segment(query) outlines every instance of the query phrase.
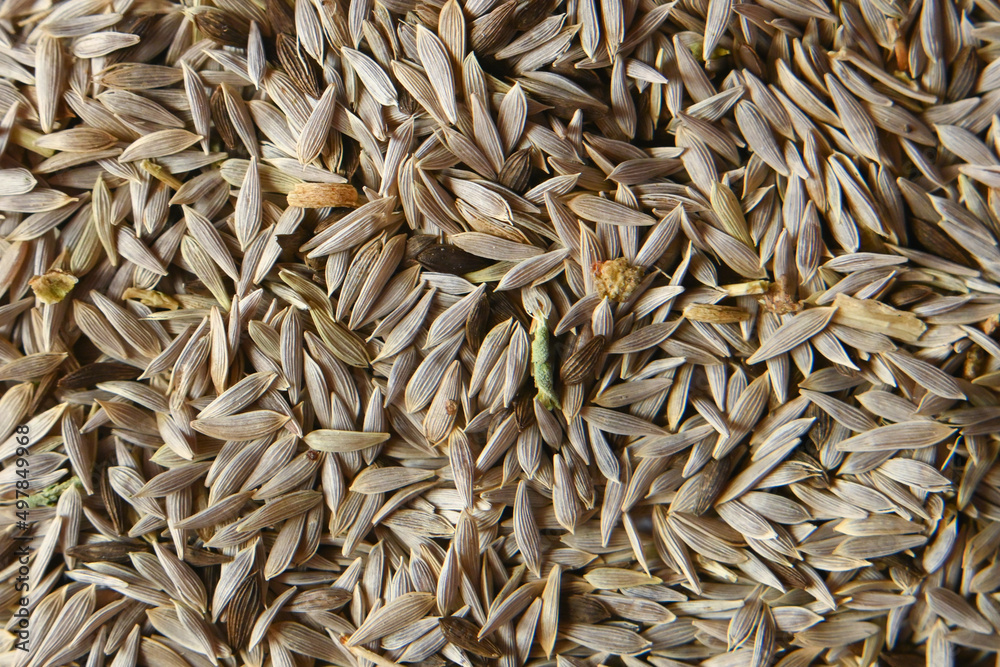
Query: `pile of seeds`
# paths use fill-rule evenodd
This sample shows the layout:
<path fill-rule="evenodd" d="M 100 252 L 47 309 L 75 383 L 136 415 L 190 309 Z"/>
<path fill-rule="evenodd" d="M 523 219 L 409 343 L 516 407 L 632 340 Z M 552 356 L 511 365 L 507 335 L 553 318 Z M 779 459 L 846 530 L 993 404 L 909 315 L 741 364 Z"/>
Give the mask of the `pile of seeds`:
<path fill-rule="evenodd" d="M 969 664 L 1000 648 L 1000 318 L 1000 5 L 994 0 L 671 0 L 43 0 L 3 0 L 0 6 L 0 589 L 2 665 L 395 667 L 401 665 L 621 667 Z"/>

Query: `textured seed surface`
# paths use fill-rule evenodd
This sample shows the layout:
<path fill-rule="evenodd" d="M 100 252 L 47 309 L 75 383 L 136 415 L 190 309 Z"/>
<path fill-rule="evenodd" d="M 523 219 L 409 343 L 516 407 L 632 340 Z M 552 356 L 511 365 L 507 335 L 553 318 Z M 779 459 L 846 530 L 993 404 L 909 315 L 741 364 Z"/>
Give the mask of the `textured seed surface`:
<path fill-rule="evenodd" d="M 996 0 L 396 0 L 10 1 L 0 4 L 0 555 L 0 662 L 14 667 L 255 665 L 581 667 L 965 665 L 1000 651 L 1000 511 L 1000 35 Z"/>

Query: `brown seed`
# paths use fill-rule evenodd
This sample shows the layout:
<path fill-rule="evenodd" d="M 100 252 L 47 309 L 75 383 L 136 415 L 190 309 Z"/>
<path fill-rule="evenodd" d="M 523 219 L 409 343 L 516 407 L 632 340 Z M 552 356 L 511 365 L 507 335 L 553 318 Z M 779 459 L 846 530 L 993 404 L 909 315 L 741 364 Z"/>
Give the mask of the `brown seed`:
<path fill-rule="evenodd" d="M 564 383 L 569 385 L 581 383 L 593 372 L 605 346 L 605 336 L 594 336 L 578 349 L 571 354 L 562 364 L 560 370 L 560 378 Z"/>
<path fill-rule="evenodd" d="M 314 98 L 320 98 L 320 86 L 312 63 L 305 58 L 300 50 L 296 39 L 287 34 L 282 33 L 277 36 L 275 44 L 276 55 L 280 64 L 293 83 L 301 92 Z"/>
<path fill-rule="evenodd" d="M 246 45 L 249 32 L 249 23 L 231 13 L 216 9 L 210 9 L 195 15 L 195 22 L 199 29 L 212 38 L 224 44 L 242 47 Z"/>

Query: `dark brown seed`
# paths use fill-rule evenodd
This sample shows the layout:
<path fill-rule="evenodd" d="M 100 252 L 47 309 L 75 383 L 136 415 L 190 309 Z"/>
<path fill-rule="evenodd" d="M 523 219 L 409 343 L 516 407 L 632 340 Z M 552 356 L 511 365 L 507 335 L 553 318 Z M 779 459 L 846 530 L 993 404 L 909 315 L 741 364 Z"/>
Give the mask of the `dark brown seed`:
<path fill-rule="evenodd" d="M 106 511 L 114 529 L 117 534 L 122 535 L 126 530 L 126 503 L 111 486 L 108 474 L 108 465 L 103 463 L 97 471 L 99 482 L 99 491 Z"/>
<path fill-rule="evenodd" d="M 229 644 L 235 648 L 245 648 L 254 624 L 260 611 L 260 588 L 256 574 L 251 573 L 240 584 L 226 609 L 226 631 Z"/>
<path fill-rule="evenodd" d="M 524 310 L 519 299 L 515 301 L 511 299 L 509 292 L 503 291 L 500 292 L 492 291 L 488 293 L 490 304 L 491 314 L 490 327 L 494 326 L 510 318 L 512 318 L 523 326 L 528 326 L 531 319 Z"/>
<path fill-rule="evenodd" d="M 246 47 L 249 31 L 249 23 L 230 13 L 216 9 L 210 9 L 196 14 L 195 21 L 198 28 L 211 38 L 224 44 L 231 46 Z"/>
<path fill-rule="evenodd" d="M 491 264 L 490 260 L 475 256 L 455 246 L 449 245 L 436 244 L 425 249 L 417 255 L 417 261 L 428 270 L 437 272 L 457 274 L 461 275 L 482 269 Z"/>
<path fill-rule="evenodd" d="M 489 298 L 482 298 L 477 301 L 470 314 L 466 322 L 465 330 L 466 336 L 466 341 L 472 350 L 478 350 L 482 342 L 484 336 L 488 330 L 490 318 Z"/>
<path fill-rule="evenodd" d="M 528 3 L 519 6 L 515 20 L 518 30 L 522 30 L 526 31 L 533 27 L 544 18 L 552 15 L 560 4 L 560 0 L 537 0 L 536 2 Z"/>
<path fill-rule="evenodd" d="M 596 624 L 612 616 L 606 606 L 593 596 L 579 595 L 572 595 L 564 603 L 564 608 L 560 613 L 560 620 L 573 623 Z"/>
<path fill-rule="evenodd" d="M 479 56 L 491 55 L 507 42 L 516 29 L 516 23 L 512 20 L 519 3 L 515 0 L 511 0 L 498 6 L 486 16 L 476 21 L 470 36 L 473 48 Z"/>
<path fill-rule="evenodd" d="M 298 41 L 292 36 L 283 33 L 277 36 L 276 45 L 276 55 L 282 68 L 301 92 L 314 98 L 320 98 L 320 89 L 318 77 L 312 61 L 304 57 L 298 45 Z"/>
<path fill-rule="evenodd" d="M 531 175 L 531 149 L 522 149 L 511 154 L 504 163 L 498 176 L 499 182 L 505 186 L 516 192 L 523 193 L 528 187 Z"/>
<path fill-rule="evenodd" d="M 224 554 L 210 551 L 206 549 L 189 546 L 185 549 L 184 561 L 194 567 L 207 567 L 224 564 L 232 561 L 232 557 Z"/>
<path fill-rule="evenodd" d="M 94 386 L 99 383 L 113 381 L 134 379 L 140 375 L 141 370 L 134 367 L 116 362 L 97 362 L 85 365 L 61 378 L 57 384 L 61 388 L 65 390 L 81 389 Z"/>
<path fill-rule="evenodd" d="M 448 641 L 458 647 L 476 655 L 486 658 L 495 659 L 501 656 L 500 649 L 488 638 L 478 639 L 479 629 L 471 622 L 462 618 L 453 616 L 439 618 L 438 623 L 442 633 Z"/>
<path fill-rule="evenodd" d="M 412 266 L 414 262 L 419 263 L 419 255 L 425 250 L 433 246 L 437 243 L 437 237 L 427 234 L 419 234 L 411 236 L 407 240 L 404 261 L 407 266 Z"/>
<path fill-rule="evenodd" d="M 584 381 L 594 370 L 597 362 L 605 346 L 605 336 L 597 335 L 588 340 L 584 345 L 570 355 L 563 363 L 560 369 L 560 377 L 563 382 L 568 385 L 578 384 Z"/>
<path fill-rule="evenodd" d="M 215 89 L 210 99 L 210 107 L 212 119 L 216 128 L 226 147 L 230 150 L 234 150 L 237 145 L 237 139 L 235 130 L 226 108 L 225 99 L 221 86 Z"/>
<path fill-rule="evenodd" d="M 514 412 L 518 430 L 522 431 L 530 426 L 534 420 L 534 392 L 530 391 L 526 391 L 516 400 Z"/>
<path fill-rule="evenodd" d="M 266 14 L 270 21 L 272 30 L 270 34 L 282 34 L 280 33 L 294 34 L 295 29 L 293 12 L 285 0 L 265 0 L 265 8 Z"/>
<path fill-rule="evenodd" d="M 65 554 L 78 559 L 83 563 L 106 561 L 124 563 L 130 563 L 129 553 L 150 553 L 151 550 L 146 543 L 141 542 L 107 541 L 74 546 L 67 549 Z"/>

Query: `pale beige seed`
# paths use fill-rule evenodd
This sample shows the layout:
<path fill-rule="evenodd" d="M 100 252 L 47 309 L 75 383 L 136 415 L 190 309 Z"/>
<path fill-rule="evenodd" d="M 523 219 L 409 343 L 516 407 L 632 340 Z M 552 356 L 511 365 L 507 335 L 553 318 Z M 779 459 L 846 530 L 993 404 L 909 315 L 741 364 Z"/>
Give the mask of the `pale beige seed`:
<path fill-rule="evenodd" d="M 167 129 L 152 133 L 142 137 L 131 143 L 117 159 L 121 162 L 132 162 L 145 159 L 156 158 L 173 155 L 187 148 L 203 138 L 184 129 Z"/>
<path fill-rule="evenodd" d="M 353 646 L 390 634 L 423 617 L 434 603 L 434 596 L 428 593 L 416 592 L 410 592 L 402 595 L 388 603 L 368 616 L 347 641 L 346 645 Z"/>
<path fill-rule="evenodd" d="M 15 168 L 17 169 L 0 169 L 0 188 L 4 193 L 12 195 L 22 195 L 30 192 L 38 182 L 28 169 Z"/>
<path fill-rule="evenodd" d="M 580 195 L 569 202 L 570 209 L 583 219 L 619 225 L 650 226 L 656 222 L 654 218 L 625 206 L 614 202 L 590 195 Z"/>
<path fill-rule="evenodd" d="M 741 131 L 756 155 L 779 174 L 788 175 L 788 167 L 780 150 L 772 132 L 760 111 L 752 102 L 742 101 L 736 105 L 735 117 Z"/>
<path fill-rule="evenodd" d="M 246 249 L 257 234 L 262 223 L 262 185 L 257 160 L 252 158 L 244 176 L 237 199 L 235 210 L 235 227 L 236 235 L 242 249 Z"/>
<path fill-rule="evenodd" d="M 210 122 L 211 122 L 209 100 L 200 77 L 187 62 L 181 61 L 185 93 L 191 113 L 194 130 L 202 137 L 201 144 L 203 151 L 207 156 L 209 152 Z"/>
<path fill-rule="evenodd" d="M 530 501 L 526 484 L 522 479 L 518 486 L 514 509 L 514 530 L 519 549 L 528 567 L 536 576 L 540 576 L 541 554 L 541 546 L 538 528 L 531 513 Z"/>
<path fill-rule="evenodd" d="M 724 229 L 727 233 L 752 247 L 754 244 L 747 227 L 740 203 L 736 196 L 728 186 L 718 183 L 713 183 L 710 195 L 713 209 L 722 223 Z"/>
<path fill-rule="evenodd" d="M 233 280 L 237 280 L 239 276 L 236 265 L 221 235 L 208 219 L 193 209 L 185 206 L 183 209 L 188 232 L 197 240 L 199 245 L 209 253 L 217 265 Z"/>
<path fill-rule="evenodd" d="M 288 416 L 267 410 L 258 410 L 238 414 L 197 419 L 191 422 L 191 427 L 199 432 L 224 440 L 249 440 L 273 433 L 289 420 Z"/>
<path fill-rule="evenodd" d="M 220 87 L 223 95 L 226 110 L 232 126 L 243 145 L 252 158 L 261 159 L 260 150 L 247 105 L 239 94 L 230 87 L 227 83 L 223 82 Z"/>
<path fill-rule="evenodd" d="M 184 128 L 184 122 L 162 105 L 138 94 L 119 90 L 108 90 L 98 96 L 99 101 L 110 111 L 115 114 L 132 118 L 143 119 L 165 126 Z"/>
<path fill-rule="evenodd" d="M 177 558 L 177 556 L 157 543 L 153 544 L 157 560 L 163 568 L 165 574 L 173 582 L 173 586 L 181 597 L 184 602 L 199 610 L 203 611 L 207 610 L 207 596 L 204 585 L 191 568 L 186 564 Z"/>
<path fill-rule="evenodd" d="M 64 55 L 60 41 L 54 36 L 44 34 L 39 38 L 35 53 L 36 76 L 35 87 L 38 100 L 38 117 L 43 133 L 48 134 L 54 129 L 56 106 L 61 95 L 60 89 L 63 84 L 66 68 Z"/>
<path fill-rule="evenodd" d="M 249 375 L 219 395 L 197 414 L 199 419 L 235 414 L 252 403 L 264 393 L 278 375 L 272 372 L 262 372 Z"/>
<path fill-rule="evenodd" d="M 122 32 L 103 31 L 81 36 L 73 41 L 72 50 L 74 57 L 85 59 L 91 59 L 106 56 L 113 52 L 133 46 L 139 43 L 140 39 L 138 35 Z"/>
<path fill-rule="evenodd" d="M 60 151 L 87 153 L 101 150 L 111 147 L 116 141 L 116 137 L 99 129 L 80 127 L 52 133 L 39 138 L 35 143 L 40 147 Z"/>
<path fill-rule="evenodd" d="M 827 307 L 811 309 L 793 317 L 776 330 L 747 361 L 751 364 L 766 360 L 790 350 L 805 342 L 824 328 L 836 313 L 836 308 Z"/>
<path fill-rule="evenodd" d="M 354 49 L 344 48 L 343 54 L 371 94 L 379 103 L 385 106 L 394 106 L 397 102 L 397 97 L 395 89 L 387 74 L 375 61 L 365 54 Z"/>
<path fill-rule="evenodd" d="M 570 252 L 565 249 L 557 250 L 524 260 L 509 269 L 500 281 L 495 289 L 498 291 L 514 289 L 522 287 L 548 275 L 552 271 L 557 268 Z"/>
<path fill-rule="evenodd" d="M 708 4 L 708 8 L 703 45 L 703 59 L 707 61 L 711 57 L 720 38 L 728 25 L 732 12 L 732 3 L 728 0 L 713 0 Z"/>
<path fill-rule="evenodd" d="M 579 519 L 579 506 L 577 497 L 572 485 L 570 474 L 564 459 L 559 455 L 554 455 L 553 460 L 554 475 L 553 490 L 553 508 L 557 522 L 570 533 L 574 533 Z"/>
<path fill-rule="evenodd" d="M 56 210 L 74 203 L 78 199 L 58 190 L 46 188 L 34 188 L 36 189 L 20 194 L 0 195 L 0 209 L 10 212 L 29 213 L 38 213 Z"/>
<path fill-rule="evenodd" d="M 503 182 L 510 180 L 504 178 L 504 169 L 505 163 L 504 152 L 498 127 L 485 102 L 476 94 L 472 99 L 473 126 L 478 145 L 498 174 L 498 178 Z"/>
<path fill-rule="evenodd" d="M 840 83 L 834 76 L 827 74 L 823 79 L 832 98 L 838 114 L 850 140 L 859 153 L 873 161 L 878 162 L 880 158 L 879 153 L 880 149 L 875 125 L 864 109 L 858 102 Z"/>
<path fill-rule="evenodd" d="M 566 637 L 576 643 L 596 651 L 601 651 L 624 656 L 639 654 L 649 648 L 651 644 L 636 633 L 627 629 L 604 625 L 591 625 L 572 623 L 567 623 L 561 630 Z"/>
<path fill-rule="evenodd" d="M 154 332 L 154 328 L 142 321 L 134 314 L 96 291 L 92 291 L 90 297 L 103 314 L 125 341 L 141 354 L 151 358 L 159 354 L 161 350 L 161 344 Z"/>
<path fill-rule="evenodd" d="M 448 451 L 452 474 L 455 481 L 455 486 L 466 509 L 471 509 L 474 504 L 474 475 L 475 469 L 467 438 L 461 429 L 454 429 L 449 437 Z"/>
<path fill-rule="evenodd" d="M 391 436 L 387 433 L 367 433 L 348 431 L 342 431 L 323 429 L 306 434 L 305 441 L 310 447 L 319 451 L 336 452 L 348 452 L 362 450 L 379 444 L 385 441 Z"/>
<path fill-rule="evenodd" d="M 329 85 L 323 93 L 302 129 L 296 145 L 296 156 L 301 164 L 307 164 L 311 162 L 319 155 L 325 144 L 336 105 L 336 89 Z"/>
<path fill-rule="evenodd" d="M 444 44 L 438 36 L 422 26 L 418 26 L 416 32 L 416 43 L 421 62 L 432 86 L 435 91 L 438 101 L 449 122 L 455 123 L 457 119 L 457 112 L 454 77 L 452 69 L 451 59 Z"/>
<path fill-rule="evenodd" d="M 619 589 L 637 586 L 657 584 L 661 582 L 660 578 L 623 568 L 596 568 L 589 571 L 584 577 L 593 586 L 598 589 Z"/>
<path fill-rule="evenodd" d="M 399 467 L 389 468 L 368 468 L 364 470 L 355 478 L 350 490 L 359 493 L 369 495 L 395 490 L 405 486 L 432 478 L 434 474 L 430 471 L 413 470 Z"/>
<path fill-rule="evenodd" d="M 935 394 L 944 398 L 963 399 L 965 395 L 954 379 L 931 364 L 901 351 L 890 351 L 883 354 L 889 361 L 921 386 Z"/>
<path fill-rule="evenodd" d="M 899 458 L 887 461 L 878 467 L 881 473 L 897 482 L 911 486 L 939 492 L 950 489 L 951 485 L 950 481 L 938 472 L 933 466 L 916 460 Z"/>
<path fill-rule="evenodd" d="M 639 435 L 654 436 L 665 435 L 665 431 L 655 425 L 628 414 L 604 408 L 594 407 L 586 407 L 580 413 L 584 420 L 605 432 L 626 435 Z"/>

